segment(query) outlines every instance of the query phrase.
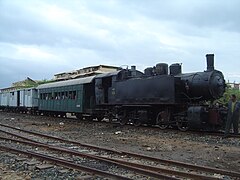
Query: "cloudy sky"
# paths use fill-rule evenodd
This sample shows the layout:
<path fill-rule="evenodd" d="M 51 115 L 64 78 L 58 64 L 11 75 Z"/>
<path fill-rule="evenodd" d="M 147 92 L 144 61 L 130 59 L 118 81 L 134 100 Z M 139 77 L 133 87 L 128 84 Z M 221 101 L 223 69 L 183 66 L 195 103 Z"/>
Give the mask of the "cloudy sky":
<path fill-rule="evenodd" d="M 22 80 L 28 77 L 39 80 L 52 78 L 55 73 L 74 70 L 88 66 L 102 64 L 119 66 L 124 65 L 136 65 L 141 70 L 148 66 L 152 66 L 160 62 L 171 64 L 176 62 L 183 63 L 183 72 L 202 71 L 206 69 L 205 54 L 210 53 L 215 53 L 215 67 L 224 73 L 226 80 L 240 82 L 240 0 L 234 0 L 163 0 L 69 0 L 0 0 L 0 88 L 7 87 L 13 82 Z"/>

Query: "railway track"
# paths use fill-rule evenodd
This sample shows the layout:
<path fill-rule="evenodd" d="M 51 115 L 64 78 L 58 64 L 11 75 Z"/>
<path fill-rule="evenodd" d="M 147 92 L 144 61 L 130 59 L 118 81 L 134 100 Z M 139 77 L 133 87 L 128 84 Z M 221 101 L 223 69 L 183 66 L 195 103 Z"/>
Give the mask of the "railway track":
<path fill-rule="evenodd" d="M 215 132 L 205 131 L 201 132 L 195 131 L 191 131 L 191 133 L 195 133 L 205 135 L 216 136 L 223 137 L 224 136 L 224 132 Z M 237 134 L 230 133 L 229 136 L 231 138 L 240 138 L 240 134 L 239 133 Z"/>
<path fill-rule="evenodd" d="M 18 153 L 33 157 L 37 158 L 57 164 L 62 165 L 66 167 L 81 171 L 83 171 L 87 172 L 91 174 L 96 174 L 100 176 L 107 177 L 115 179 L 125 179 L 127 180 L 131 178 L 129 178 L 117 175 L 103 171 L 93 168 L 88 167 L 73 163 L 73 162 L 59 158 L 51 156 L 45 155 L 47 154 L 38 153 L 31 151 L 26 151 L 20 150 L 16 148 L 8 147 L 4 146 L 0 146 L 0 149 L 5 151 Z M 12 139 L 8 139 L 8 140 L 13 141 L 15 140 Z M 5 138 L 0 137 L 0 139 L 4 139 L 6 140 Z M 17 142 L 22 142 L 20 141 L 15 141 Z"/>
<path fill-rule="evenodd" d="M 100 147 L 94 145 L 86 144 L 75 141 L 63 139 L 59 137 L 47 135 L 42 133 L 29 131 L 6 125 L 0 124 L 1 128 L 0 130 L 2 134 L 6 135 L 11 137 L 0 136 L 0 139 L 3 141 L 18 143 L 25 145 L 43 148 L 51 151 L 55 151 L 93 160 L 117 166 L 131 171 L 134 173 L 139 174 L 145 177 L 150 177 L 158 179 L 176 179 L 180 178 L 201 179 L 217 179 L 215 174 L 222 176 L 228 176 L 234 178 L 240 178 L 240 173 L 234 172 L 208 167 L 203 166 L 199 166 L 192 164 L 175 161 L 168 160 L 137 154 L 135 153 Z M 108 177 L 118 179 L 125 178 L 129 177 L 116 177 L 120 175 L 112 174 L 104 174 L 105 172 L 100 171 L 99 173 L 97 169 L 90 170 L 84 169 L 89 167 L 83 167 L 80 165 L 76 165 L 82 167 L 75 167 L 76 164 L 70 164 L 73 162 L 68 162 L 63 166 L 68 166 L 75 169 L 82 171 L 91 172 L 100 176 Z M 75 145 L 82 148 L 83 147 L 95 152 L 95 154 L 88 153 L 87 151 L 84 153 L 80 151 L 70 149 L 66 147 L 61 147 L 41 141 L 40 138 L 49 139 L 47 140 L 55 141 L 54 143 L 60 142 L 67 144 Z M 0 149 L 19 153 L 26 154 L 30 152 L 30 155 L 39 158 L 43 160 L 45 155 L 33 152 L 28 151 L 20 152 L 12 147 L 0 146 Z M 52 157 L 47 160 L 62 165 L 63 165 L 63 162 L 56 160 L 51 159 Z M 104 155 L 96 155 L 96 152 L 105 152 Z M 29 136 L 34 136 L 34 138 L 29 138 Z M 71 163 L 67 165 L 67 163 Z"/>
<path fill-rule="evenodd" d="M 150 126 L 142 124 L 141 127 L 150 129 L 156 129 L 162 132 L 170 132 L 168 131 L 179 133 L 192 134 L 196 134 L 202 136 L 211 136 L 222 137 L 224 136 L 224 132 L 220 131 L 206 131 L 192 130 L 182 131 L 178 129 L 170 128 L 172 127 L 165 129 L 160 129 L 159 126 L 156 125 Z M 87 123 L 87 122 L 102 123 L 111 123 L 107 121 L 101 121 L 93 120 L 95 121 L 81 120 L 77 119 L 74 117 L 66 117 L 62 119 L 61 122 L 68 123 L 79 123 L 79 121 Z M 240 138 L 240 133 L 236 134 L 230 133 L 229 136 L 229 138 Z M 123 126 L 118 122 L 110 122 L 115 126 Z M 133 124 L 125 124 L 124 126 L 135 127 Z M 34 116 L 36 115 L 29 114 L 27 115 Z M 51 117 L 54 118 L 60 118 L 58 117 Z M 12 113 L 14 113 L 13 111 Z"/>

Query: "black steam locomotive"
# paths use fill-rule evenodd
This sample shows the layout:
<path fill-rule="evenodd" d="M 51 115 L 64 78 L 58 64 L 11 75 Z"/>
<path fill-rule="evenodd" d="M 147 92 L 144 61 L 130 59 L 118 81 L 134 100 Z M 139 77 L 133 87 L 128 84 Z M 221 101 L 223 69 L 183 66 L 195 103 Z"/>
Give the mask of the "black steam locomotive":
<path fill-rule="evenodd" d="M 154 124 L 163 129 L 169 126 L 175 126 L 182 130 L 186 130 L 189 128 L 195 129 L 214 128 L 222 126 L 224 117 L 221 113 L 221 109 L 218 107 L 213 105 L 213 101 L 221 97 L 225 91 L 225 82 L 223 74 L 219 71 L 214 69 L 214 54 L 207 54 L 207 70 L 202 72 L 190 73 L 182 74 L 181 64 L 172 64 L 169 68 L 171 73 L 168 73 L 168 65 L 163 63 L 157 64 L 156 66 L 145 69 L 144 73 L 136 70 L 133 65 L 130 70 L 126 69 L 113 73 L 99 75 L 94 78 L 95 84 L 95 111 L 99 110 L 100 114 L 105 110 L 109 119 L 118 118 L 121 124 L 125 124 L 130 122 L 137 126 L 141 124 Z"/>

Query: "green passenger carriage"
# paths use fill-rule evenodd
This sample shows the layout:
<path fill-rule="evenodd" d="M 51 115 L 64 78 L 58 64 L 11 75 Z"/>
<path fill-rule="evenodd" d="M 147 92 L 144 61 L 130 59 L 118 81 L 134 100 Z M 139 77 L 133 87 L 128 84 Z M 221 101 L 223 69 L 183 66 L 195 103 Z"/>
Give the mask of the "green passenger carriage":
<path fill-rule="evenodd" d="M 39 96 L 39 112 L 48 115 L 58 115 L 63 116 L 67 114 L 65 113 L 72 113 L 78 116 L 80 116 L 83 114 L 89 113 L 89 109 L 90 109 L 94 106 L 93 99 L 94 99 L 93 94 L 94 88 L 92 83 L 94 76 L 89 76 L 91 77 L 79 78 L 81 79 L 76 79 L 65 81 L 51 83 L 40 85 L 38 86 Z"/>

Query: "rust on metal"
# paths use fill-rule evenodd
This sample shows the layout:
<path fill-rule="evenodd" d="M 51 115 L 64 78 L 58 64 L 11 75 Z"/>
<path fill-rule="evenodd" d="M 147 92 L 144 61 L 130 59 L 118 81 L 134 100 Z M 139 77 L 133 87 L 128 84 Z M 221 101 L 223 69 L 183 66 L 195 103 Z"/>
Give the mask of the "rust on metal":
<path fill-rule="evenodd" d="M 137 166 L 127 164 L 127 163 L 113 161 L 112 159 L 108 158 L 108 159 L 100 157 L 95 155 L 87 154 L 61 147 L 57 147 L 50 145 L 42 143 L 31 142 L 13 139 L 10 138 L 0 137 L 0 139 L 2 139 L 16 142 L 25 144 L 38 146 L 52 150 L 59 151 L 67 153 L 72 153 L 70 154 L 82 157 L 85 157 L 110 163 L 117 165 L 121 167 L 126 168 L 135 172 L 137 172 L 143 175 L 145 175 L 157 178 L 166 179 L 177 179 L 170 176 L 160 174 L 160 173 L 154 171 L 146 170 L 145 168 L 141 168 L 136 165 Z M 6 133 L 14 136 L 14 134 L 12 133 L 6 132 Z M 175 174 L 173 171 L 172 174 Z M 28 139 L 26 138 L 24 137 L 24 139 Z M 20 135 L 17 136 L 20 137 Z M 1 129 L 0 131 L 2 131 Z M 176 174 L 178 174 L 177 172 Z"/>
<path fill-rule="evenodd" d="M 68 140 L 57 137 L 39 133 L 38 132 L 34 132 L 18 128 L 13 127 L 6 125 L 4 125 L 0 123 L 1 126 L 14 129 L 17 130 L 35 135 L 48 138 L 57 140 L 59 141 L 71 143 L 77 145 L 95 149 L 108 151 L 109 152 L 120 154 L 124 154 L 139 158 L 149 160 L 166 164 L 171 164 L 177 166 L 191 169 L 196 170 L 200 170 L 205 172 L 222 174 L 223 175 L 227 175 L 233 177 L 240 177 L 240 173 L 239 172 L 231 171 L 209 167 L 201 166 L 193 164 L 180 162 L 179 161 L 169 160 L 162 159 L 144 155 L 142 155 L 130 152 L 123 151 L 119 151 L 114 149 L 106 148 L 88 144 L 81 143 L 76 141 Z M 36 142 L 36 141 L 31 140 L 31 141 Z"/>
<path fill-rule="evenodd" d="M 26 155 L 30 155 L 34 157 L 42 159 L 68 167 L 81 171 L 84 171 L 92 174 L 96 174 L 104 177 L 108 177 L 110 178 L 122 180 L 123 179 L 130 180 L 130 178 L 125 177 L 117 175 L 103 171 L 93 168 L 88 167 L 73 163 L 70 161 L 65 160 L 58 158 L 46 155 L 39 153 L 29 151 L 25 151 L 8 147 L 0 145 L 0 149 L 3 150 L 8 151 L 12 151 L 18 153 L 24 154 Z"/>

